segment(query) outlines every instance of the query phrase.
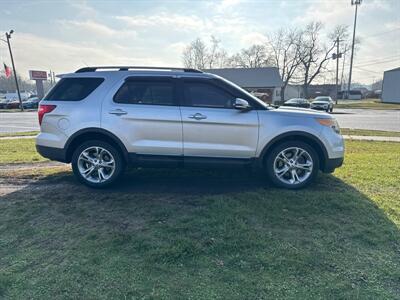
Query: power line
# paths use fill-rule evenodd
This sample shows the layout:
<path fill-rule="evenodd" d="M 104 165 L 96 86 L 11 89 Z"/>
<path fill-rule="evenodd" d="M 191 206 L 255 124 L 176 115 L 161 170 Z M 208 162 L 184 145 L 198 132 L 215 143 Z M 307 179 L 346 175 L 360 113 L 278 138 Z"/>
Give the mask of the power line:
<path fill-rule="evenodd" d="M 358 64 L 358 66 L 364 67 L 366 66 L 375 65 L 387 63 L 392 62 L 399 61 L 400 63 L 400 58 L 395 58 L 397 59 L 392 59 L 383 61 L 368 63 L 362 64 Z"/>
<path fill-rule="evenodd" d="M 358 64 L 363 64 L 372 62 L 376 62 L 389 59 L 400 58 L 400 54 L 393 54 L 395 55 L 391 55 L 383 57 L 373 59 L 357 61 Z"/>
<path fill-rule="evenodd" d="M 370 61 L 372 62 L 358 63 L 357 66 L 359 67 L 363 67 L 367 66 L 374 65 L 382 64 L 391 62 L 398 61 L 400 62 L 400 55 L 399 57 L 390 59 L 376 60 Z M 349 64 L 344 65 L 347 66 L 349 66 Z"/>
<path fill-rule="evenodd" d="M 381 74 L 382 76 L 383 72 L 379 72 L 366 69 L 355 66 L 353 67 L 361 71 L 366 72 L 380 74 Z"/>
<path fill-rule="evenodd" d="M 390 30 L 376 33 L 371 35 L 363 36 L 360 37 L 363 39 L 378 36 L 383 35 L 394 32 L 400 30 L 400 28 L 397 28 Z"/>

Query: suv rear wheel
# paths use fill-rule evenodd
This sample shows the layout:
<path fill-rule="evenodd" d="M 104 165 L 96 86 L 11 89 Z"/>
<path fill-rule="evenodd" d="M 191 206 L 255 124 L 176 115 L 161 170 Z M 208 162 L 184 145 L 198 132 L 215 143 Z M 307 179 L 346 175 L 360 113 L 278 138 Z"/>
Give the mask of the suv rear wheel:
<path fill-rule="evenodd" d="M 267 173 L 271 181 L 277 186 L 292 189 L 299 189 L 307 186 L 316 178 L 319 168 L 319 159 L 317 154 L 311 146 L 301 141 L 290 141 L 277 145 L 271 152 L 266 161 L 265 168 L 266 166 Z"/>
<path fill-rule="evenodd" d="M 124 171 L 124 163 L 120 153 L 111 145 L 105 142 L 97 140 L 93 140 L 84 143 L 75 150 L 72 157 L 72 168 L 75 175 L 79 181 L 91 187 L 99 188 L 108 186 L 116 181 Z"/>

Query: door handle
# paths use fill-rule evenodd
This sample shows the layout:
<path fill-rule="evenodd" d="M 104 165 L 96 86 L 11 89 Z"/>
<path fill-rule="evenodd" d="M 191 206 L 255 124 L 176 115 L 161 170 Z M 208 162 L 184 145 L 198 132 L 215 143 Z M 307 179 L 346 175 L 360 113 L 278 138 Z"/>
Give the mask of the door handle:
<path fill-rule="evenodd" d="M 108 112 L 110 113 L 108 114 L 118 115 L 116 116 L 125 115 L 127 114 L 127 112 L 121 109 L 116 109 Z"/>
<path fill-rule="evenodd" d="M 208 116 L 202 115 L 201 113 L 197 113 L 193 115 L 189 115 L 188 118 L 199 120 L 208 118 L 206 117 Z"/>

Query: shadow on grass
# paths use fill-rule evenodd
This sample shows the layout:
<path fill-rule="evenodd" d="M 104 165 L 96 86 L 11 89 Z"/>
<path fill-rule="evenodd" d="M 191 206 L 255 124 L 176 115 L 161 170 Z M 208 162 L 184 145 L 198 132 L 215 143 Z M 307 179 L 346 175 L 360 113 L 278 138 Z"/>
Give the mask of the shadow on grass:
<path fill-rule="evenodd" d="M 118 185 L 108 190 L 93 190 L 76 183 L 70 172 L 47 177 L 0 198 L 0 296 L 19 299 L 24 298 L 151 298 L 174 299 L 180 298 L 207 299 L 217 298 L 234 299 L 279 298 L 396 298 L 400 293 L 400 237 L 398 228 L 368 197 L 344 182 L 330 175 L 321 175 L 313 187 L 298 192 L 272 188 L 263 177 L 252 173 L 233 171 L 138 170 L 127 173 Z"/>

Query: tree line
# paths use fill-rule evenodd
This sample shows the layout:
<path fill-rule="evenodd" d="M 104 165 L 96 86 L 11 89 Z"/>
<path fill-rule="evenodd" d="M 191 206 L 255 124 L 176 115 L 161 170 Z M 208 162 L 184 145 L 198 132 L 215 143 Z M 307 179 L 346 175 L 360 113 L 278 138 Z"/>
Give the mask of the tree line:
<path fill-rule="evenodd" d="M 266 42 L 260 43 L 256 43 L 233 54 L 229 54 L 221 45 L 221 41 L 212 35 L 210 41 L 206 42 L 198 38 L 185 47 L 182 56 L 184 67 L 201 69 L 222 68 L 230 67 L 235 68 L 246 68 L 275 67 L 279 70 L 283 83 L 281 90 L 281 100 L 284 100 L 285 89 L 289 83 L 302 84 L 304 96 L 308 97 L 308 91 L 310 84 L 327 71 L 327 64 L 332 58 L 332 54 L 337 52 L 337 42 L 339 39 L 339 53 L 342 53 L 342 58 L 344 62 L 344 55 L 349 51 L 351 43 L 349 39 L 349 30 L 347 25 L 338 25 L 330 32 L 325 32 L 323 23 L 319 22 L 312 22 L 301 28 L 282 28 L 268 35 Z"/>

